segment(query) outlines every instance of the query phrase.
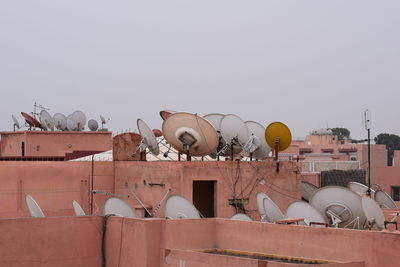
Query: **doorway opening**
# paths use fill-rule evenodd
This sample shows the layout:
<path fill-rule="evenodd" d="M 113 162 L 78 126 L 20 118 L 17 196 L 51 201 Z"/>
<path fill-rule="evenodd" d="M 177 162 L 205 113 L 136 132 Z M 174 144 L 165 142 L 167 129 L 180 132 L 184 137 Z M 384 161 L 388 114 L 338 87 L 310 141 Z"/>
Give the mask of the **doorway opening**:
<path fill-rule="evenodd" d="M 193 181 L 193 203 L 195 207 L 199 210 L 203 217 L 207 218 L 211 218 L 215 217 L 215 187 L 216 181 Z"/>

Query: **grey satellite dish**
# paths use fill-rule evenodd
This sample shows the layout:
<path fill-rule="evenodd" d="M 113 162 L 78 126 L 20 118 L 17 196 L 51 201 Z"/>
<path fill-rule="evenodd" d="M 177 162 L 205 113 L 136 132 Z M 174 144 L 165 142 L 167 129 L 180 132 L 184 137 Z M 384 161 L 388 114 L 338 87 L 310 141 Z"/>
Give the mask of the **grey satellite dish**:
<path fill-rule="evenodd" d="M 233 220 L 248 221 L 253 221 L 248 215 L 240 213 L 236 213 L 238 214 L 235 214 L 229 219 Z"/>
<path fill-rule="evenodd" d="M 324 223 L 328 222 L 326 220 L 321 213 L 312 206 L 306 202 L 302 201 L 295 201 L 297 202 L 292 202 L 287 208 L 285 215 L 285 218 L 303 218 L 305 222 L 301 222 L 298 224 L 308 225 L 312 222 L 317 223 Z"/>
<path fill-rule="evenodd" d="M 313 184 L 310 183 L 305 181 L 302 181 L 301 184 L 301 190 L 302 198 L 309 202 L 311 196 L 317 189 L 318 191 L 318 187 Z"/>
<path fill-rule="evenodd" d="M 53 120 L 55 127 L 59 130 L 63 131 L 67 130 L 67 118 L 64 114 L 58 113 L 57 113 L 53 115 Z"/>
<path fill-rule="evenodd" d="M 229 147 L 229 152 L 227 153 L 234 154 L 238 154 L 249 139 L 249 132 L 245 124 L 241 118 L 233 114 L 228 114 L 221 119 L 220 126 L 221 135 L 225 142 Z"/>
<path fill-rule="evenodd" d="M 349 182 L 347 186 L 350 190 L 362 196 L 366 194 L 367 194 L 368 188 L 369 187 L 365 185 L 357 182 Z M 375 192 L 375 191 L 371 189 L 371 196 L 374 196 Z"/>
<path fill-rule="evenodd" d="M 139 148 L 141 152 L 145 151 L 147 147 L 153 155 L 157 156 L 159 153 L 159 148 L 157 140 L 153 132 L 150 128 L 143 120 L 139 119 L 137 121 L 137 126 L 140 134 L 142 138 L 141 144 L 140 144 Z"/>
<path fill-rule="evenodd" d="M 267 198 L 268 198 L 266 194 L 261 192 L 260 192 L 256 194 L 256 198 L 257 208 L 260 215 L 260 221 L 265 221 L 265 212 L 263 204 L 264 199 Z"/>
<path fill-rule="evenodd" d="M 74 123 L 74 130 L 79 131 L 83 131 L 86 124 L 86 115 L 81 111 L 74 111 L 72 115 L 72 120 Z"/>
<path fill-rule="evenodd" d="M 108 123 L 107 122 L 105 118 L 101 115 L 100 114 L 101 126 L 102 124 L 102 129 L 104 129 L 104 125 Z"/>
<path fill-rule="evenodd" d="M 360 229 L 363 226 L 366 219 L 361 204 L 361 197 L 354 192 L 344 187 L 336 186 L 327 186 L 321 188 L 314 192 L 310 199 L 310 204 L 320 212 L 325 217 L 326 221 L 330 221 L 331 225 L 336 227 Z"/>
<path fill-rule="evenodd" d="M 252 158 L 259 159 L 266 157 L 269 154 L 271 150 L 267 144 L 265 138 L 265 127 L 258 123 L 254 121 L 246 121 L 245 124 L 248 129 L 250 135 L 249 139 L 244 146 L 243 149 L 246 153 L 250 154 Z"/>
<path fill-rule="evenodd" d="M 68 132 L 69 131 L 75 131 L 74 126 L 75 128 L 74 120 L 73 122 L 72 114 L 71 114 L 67 116 L 67 124 L 66 124 Z"/>
<path fill-rule="evenodd" d="M 73 200 L 72 201 L 72 205 L 76 216 L 85 216 L 86 214 L 83 209 L 79 204 L 77 201 Z"/>
<path fill-rule="evenodd" d="M 126 217 L 130 218 L 134 218 L 136 217 L 135 213 L 129 205 L 124 201 L 120 199 L 115 197 L 110 197 L 112 198 L 107 199 L 104 205 L 104 215 L 112 215 Z"/>
<path fill-rule="evenodd" d="M 395 202 L 394 201 L 385 191 L 381 190 L 376 190 L 375 193 L 374 197 L 376 201 L 382 208 L 393 209 L 394 209 L 398 208 Z"/>
<path fill-rule="evenodd" d="M 12 115 L 13 124 L 14 130 L 15 132 L 15 128 L 20 129 L 20 125 L 18 121 L 14 115 Z"/>
<path fill-rule="evenodd" d="M 208 114 L 202 117 L 207 120 L 208 120 L 213 127 L 214 127 L 217 132 L 220 132 L 220 123 L 222 119 L 225 115 L 224 114 L 216 113 L 210 113 L 212 114 Z"/>
<path fill-rule="evenodd" d="M 52 116 L 45 110 L 40 111 L 39 120 L 44 129 L 54 131 L 54 124 Z"/>
<path fill-rule="evenodd" d="M 284 216 L 282 212 L 276 204 L 267 196 L 263 199 L 263 206 L 265 214 L 265 218 L 267 222 L 273 223 L 284 218 Z"/>
<path fill-rule="evenodd" d="M 39 205 L 37 203 L 33 198 L 32 196 L 28 195 L 27 194 L 25 198 L 28 209 L 31 216 L 32 217 L 38 218 L 45 217 L 45 216 Z"/>
<path fill-rule="evenodd" d="M 97 131 L 98 127 L 98 122 L 96 120 L 92 119 L 91 118 L 88 122 L 88 126 L 91 131 Z"/>
<path fill-rule="evenodd" d="M 380 230 L 386 229 L 385 228 L 385 219 L 384 214 L 378 203 L 372 198 L 368 196 L 363 196 L 362 199 L 362 208 L 366 216 L 368 225 L 372 227 L 374 226 Z"/>
<path fill-rule="evenodd" d="M 171 219 L 196 219 L 200 218 L 200 216 L 199 212 L 193 204 L 184 198 L 178 195 L 173 195 L 168 198 L 165 205 L 165 217 Z"/>

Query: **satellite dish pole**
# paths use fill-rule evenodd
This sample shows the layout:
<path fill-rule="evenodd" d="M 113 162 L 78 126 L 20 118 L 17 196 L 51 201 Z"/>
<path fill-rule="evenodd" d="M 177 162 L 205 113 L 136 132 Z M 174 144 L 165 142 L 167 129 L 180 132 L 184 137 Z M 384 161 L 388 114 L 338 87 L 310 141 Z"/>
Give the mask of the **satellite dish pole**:
<path fill-rule="evenodd" d="M 370 150 L 370 112 L 367 108 L 364 112 L 364 119 L 365 129 L 367 130 L 368 152 L 368 192 L 367 190 L 368 196 L 371 196 L 371 169 Z"/>

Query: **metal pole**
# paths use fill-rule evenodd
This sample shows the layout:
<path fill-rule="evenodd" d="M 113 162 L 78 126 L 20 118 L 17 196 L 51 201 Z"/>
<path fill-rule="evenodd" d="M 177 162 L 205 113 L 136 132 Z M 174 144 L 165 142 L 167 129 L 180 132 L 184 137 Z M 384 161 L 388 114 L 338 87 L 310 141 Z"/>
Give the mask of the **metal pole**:
<path fill-rule="evenodd" d="M 371 168 L 370 151 L 370 130 L 369 128 L 367 129 L 368 135 L 368 195 L 371 196 Z"/>

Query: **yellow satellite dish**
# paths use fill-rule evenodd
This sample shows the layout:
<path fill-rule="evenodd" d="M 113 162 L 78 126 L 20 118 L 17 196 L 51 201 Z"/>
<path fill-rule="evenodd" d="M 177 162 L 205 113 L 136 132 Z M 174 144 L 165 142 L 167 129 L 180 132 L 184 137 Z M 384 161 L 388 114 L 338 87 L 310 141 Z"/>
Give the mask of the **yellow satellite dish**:
<path fill-rule="evenodd" d="M 289 128 L 284 124 L 280 122 L 274 122 L 270 124 L 269 124 L 265 131 L 265 139 L 270 148 L 276 151 L 282 151 L 286 149 L 290 146 L 292 140 L 292 136 Z"/>

